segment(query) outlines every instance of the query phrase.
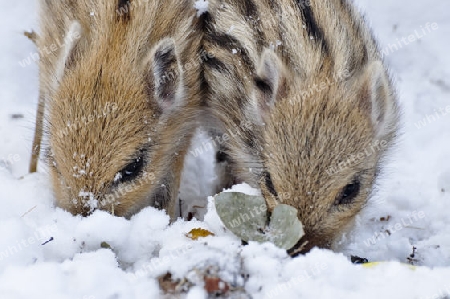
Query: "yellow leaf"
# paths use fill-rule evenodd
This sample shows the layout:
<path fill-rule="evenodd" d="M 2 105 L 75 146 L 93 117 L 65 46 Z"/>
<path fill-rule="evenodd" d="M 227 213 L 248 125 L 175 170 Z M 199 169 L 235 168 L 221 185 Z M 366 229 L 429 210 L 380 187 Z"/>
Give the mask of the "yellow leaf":
<path fill-rule="evenodd" d="M 370 268 L 378 266 L 378 265 L 388 263 L 386 262 L 371 262 L 362 264 L 361 265 L 366 268 Z M 416 266 L 408 265 L 410 264 L 400 263 L 403 265 L 408 267 L 412 270 L 415 270 L 416 268 Z"/>
<path fill-rule="evenodd" d="M 195 228 L 190 231 L 190 232 L 186 234 L 186 238 L 187 237 L 193 240 L 197 240 L 200 238 L 206 237 L 209 236 L 213 236 L 215 235 L 211 232 L 207 230 L 199 228 Z"/>

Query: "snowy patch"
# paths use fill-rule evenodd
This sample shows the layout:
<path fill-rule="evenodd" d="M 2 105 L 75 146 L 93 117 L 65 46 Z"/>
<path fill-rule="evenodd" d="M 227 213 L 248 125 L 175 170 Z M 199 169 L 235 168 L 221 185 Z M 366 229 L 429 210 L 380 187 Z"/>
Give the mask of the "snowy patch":
<path fill-rule="evenodd" d="M 197 10 L 197 17 L 201 16 L 204 13 L 208 11 L 208 1 L 204 0 L 197 0 L 194 5 Z"/>
<path fill-rule="evenodd" d="M 98 206 L 98 200 L 96 200 L 94 194 L 91 192 L 80 191 L 78 195 L 80 197 L 81 197 L 84 203 L 84 205 L 90 209 L 90 211 L 94 211 Z"/>
<path fill-rule="evenodd" d="M 113 183 L 115 183 L 119 182 L 122 178 L 122 174 L 119 172 L 117 173 L 116 174 L 113 181 L 115 182 Z"/>

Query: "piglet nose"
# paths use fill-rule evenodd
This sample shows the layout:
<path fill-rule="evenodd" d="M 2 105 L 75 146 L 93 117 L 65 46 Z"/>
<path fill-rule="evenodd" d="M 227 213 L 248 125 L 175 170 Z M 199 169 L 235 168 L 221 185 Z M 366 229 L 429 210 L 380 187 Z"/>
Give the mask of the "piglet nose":
<path fill-rule="evenodd" d="M 95 210 L 98 208 L 98 202 L 97 198 L 93 192 L 81 191 L 80 191 L 78 195 L 79 199 L 80 200 L 83 207 L 84 213 L 89 214 L 90 214 Z"/>
<path fill-rule="evenodd" d="M 300 255 L 298 254 L 303 254 L 309 252 L 314 246 L 315 245 L 307 240 L 309 239 L 308 235 L 304 235 L 297 243 L 295 246 L 287 251 L 289 255 L 290 255 L 293 257 Z"/>

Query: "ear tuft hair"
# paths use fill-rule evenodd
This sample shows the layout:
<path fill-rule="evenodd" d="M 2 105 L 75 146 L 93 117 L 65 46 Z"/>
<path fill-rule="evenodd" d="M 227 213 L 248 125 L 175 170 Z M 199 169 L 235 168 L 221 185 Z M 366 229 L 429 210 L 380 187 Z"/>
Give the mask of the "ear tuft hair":
<path fill-rule="evenodd" d="M 58 62 L 56 66 L 55 75 L 56 73 L 55 80 L 56 78 L 55 88 L 59 83 L 64 75 L 66 68 L 70 66 L 74 61 L 74 50 L 78 42 L 82 32 L 82 28 L 79 22 L 73 21 L 70 25 L 65 36 L 64 43 Z"/>
<path fill-rule="evenodd" d="M 157 102 L 163 111 L 179 104 L 182 98 L 182 88 L 183 84 L 182 79 L 182 69 L 180 64 L 179 57 L 176 51 L 175 42 L 172 38 L 165 38 L 157 44 L 152 52 L 152 65 L 151 65 L 154 81 L 154 94 Z"/>
<path fill-rule="evenodd" d="M 276 101 L 280 86 L 280 83 L 282 79 L 282 67 L 281 62 L 277 56 L 273 51 L 266 49 L 262 54 L 259 67 L 257 73 L 257 77 L 255 77 L 255 93 L 256 103 L 259 111 L 262 117 L 265 117 L 270 111 L 270 110 L 274 105 Z"/>
<path fill-rule="evenodd" d="M 376 137 L 381 138 L 394 130 L 397 123 L 398 115 L 398 110 L 394 94 L 392 92 L 390 81 L 385 68 L 380 61 L 374 61 L 369 64 L 366 69 L 364 74 L 363 93 L 362 100 L 364 101 L 363 106 L 370 107 L 370 114 Z"/>

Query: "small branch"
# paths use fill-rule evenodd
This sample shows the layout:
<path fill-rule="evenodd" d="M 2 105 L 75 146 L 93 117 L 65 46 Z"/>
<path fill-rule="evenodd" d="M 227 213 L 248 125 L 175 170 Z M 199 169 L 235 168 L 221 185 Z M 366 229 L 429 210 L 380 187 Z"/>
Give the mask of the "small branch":
<path fill-rule="evenodd" d="M 38 36 L 37 35 L 35 31 L 33 30 L 31 31 L 24 31 L 23 34 L 35 44 L 36 44 Z"/>
<path fill-rule="evenodd" d="M 38 206 L 35 206 L 33 207 L 22 215 L 21 218 L 22 218 L 28 214 L 36 208 Z"/>

